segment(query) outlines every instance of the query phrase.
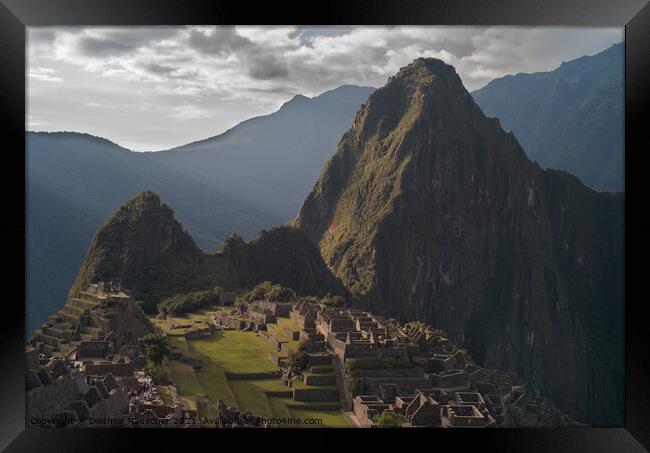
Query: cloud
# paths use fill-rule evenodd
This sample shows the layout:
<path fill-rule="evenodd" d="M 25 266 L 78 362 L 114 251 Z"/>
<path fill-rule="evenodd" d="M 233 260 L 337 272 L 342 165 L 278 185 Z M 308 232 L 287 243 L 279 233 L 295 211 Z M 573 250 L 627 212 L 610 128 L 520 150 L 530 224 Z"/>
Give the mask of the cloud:
<path fill-rule="evenodd" d="M 234 27 L 220 27 L 216 26 L 208 29 L 192 29 L 189 33 L 188 45 L 192 48 L 202 53 L 221 56 L 232 54 L 241 50 L 250 50 L 254 45 L 249 39 L 242 36 L 237 33 Z"/>
<path fill-rule="evenodd" d="M 28 79 L 29 78 L 46 82 L 56 82 L 58 83 L 63 81 L 62 77 L 55 76 L 56 72 L 53 68 L 39 67 L 34 68 L 30 68 L 27 72 Z"/>
<path fill-rule="evenodd" d="M 288 66 L 272 55 L 259 55 L 253 61 L 249 63 L 249 73 L 252 78 L 264 80 L 287 77 L 289 75 Z"/>
<path fill-rule="evenodd" d="M 109 121 L 100 121 L 101 109 L 94 106 L 92 115 L 111 132 L 102 134 L 129 144 L 118 136 L 123 127 L 133 131 L 133 118 L 142 114 L 145 122 L 156 117 L 155 126 L 170 132 L 175 130 L 174 122 L 193 117 L 197 130 L 185 127 L 175 143 L 216 134 L 244 119 L 273 111 L 295 94 L 313 96 L 345 84 L 380 86 L 394 73 L 417 57 L 428 56 L 439 58 L 455 67 L 468 90 L 479 88 L 493 79 L 507 74 L 552 70 L 562 62 L 587 54 L 593 54 L 623 40 L 622 28 L 427 27 L 405 26 L 328 27 L 294 26 L 260 27 L 189 26 L 179 27 L 28 27 L 29 102 L 35 109 L 41 99 L 47 99 L 50 119 L 55 124 L 56 99 L 80 105 L 91 101 L 105 106 L 121 101 L 148 107 L 134 110 L 130 122 L 113 115 Z M 80 111 L 77 116 L 80 125 L 87 120 Z M 68 130 L 80 129 L 74 123 L 65 125 Z M 143 137 L 138 141 L 150 143 L 152 139 Z M 47 123 L 47 115 L 40 120 Z"/>

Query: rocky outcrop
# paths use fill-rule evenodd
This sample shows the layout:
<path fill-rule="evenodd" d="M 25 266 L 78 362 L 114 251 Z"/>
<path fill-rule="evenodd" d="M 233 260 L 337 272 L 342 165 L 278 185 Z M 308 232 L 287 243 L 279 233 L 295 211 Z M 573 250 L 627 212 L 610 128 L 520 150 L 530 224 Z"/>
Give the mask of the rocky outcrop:
<path fill-rule="evenodd" d="M 473 357 L 484 366 L 516 371 L 578 420 L 601 425 L 622 424 L 622 362 L 619 348 L 622 338 L 622 268 L 623 194 L 600 194 L 586 188 L 575 178 L 563 172 L 545 171 L 528 159 L 513 134 L 504 132 L 498 120 L 485 117 L 462 84 L 454 68 L 434 59 L 417 59 L 370 96 L 367 104 L 360 109 L 294 222 L 318 245 L 325 261 L 363 307 L 406 320 L 421 320 L 444 328 L 455 341 L 467 345 Z"/>

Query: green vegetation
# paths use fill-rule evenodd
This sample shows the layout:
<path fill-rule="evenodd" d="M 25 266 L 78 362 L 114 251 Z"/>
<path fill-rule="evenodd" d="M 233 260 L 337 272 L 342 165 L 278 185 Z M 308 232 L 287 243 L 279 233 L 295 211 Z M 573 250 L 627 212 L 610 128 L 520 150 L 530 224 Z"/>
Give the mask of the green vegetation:
<path fill-rule="evenodd" d="M 274 284 L 269 281 L 265 281 L 258 284 L 241 298 L 247 302 L 251 302 L 265 300 L 279 302 L 288 302 L 296 299 L 296 295 L 295 291 L 279 284 Z"/>
<path fill-rule="evenodd" d="M 307 355 L 307 343 L 303 342 L 299 344 L 298 349 L 294 351 L 290 351 L 288 355 L 286 360 L 287 366 L 289 366 L 292 370 L 301 372 L 306 370 L 308 365 L 309 359 Z"/>
<path fill-rule="evenodd" d="M 385 411 L 379 415 L 375 415 L 372 420 L 376 424 L 381 427 L 400 427 L 408 421 L 406 417 L 396 412 L 391 412 Z"/>
<path fill-rule="evenodd" d="M 345 306 L 345 299 L 341 296 L 328 293 L 319 301 L 324 305 L 337 308 L 341 308 Z"/>
<path fill-rule="evenodd" d="M 206 392 L 197 377 L 197 375 L 191 366 L 177 361 L 173 361 L 169 360 L 167 363 L 177 387 L 179 395 L 198 396 L 204 396 Z"/>
<path fill-rule="evenodd" d="M 239 331 L 224 331 L 215 333 L 211 339 L 192 340 L 188 341 L 191 349 L 205 359 L 222 367 L 226 372 L 239 373 L 256 373 L 277 371 L 277 367 L 272 364 L 268 358 L 268 352 L 277 352 L 269 342 L 261 335 L 249 332 Z"/>
<path fill-rule="evenodd" d="M 169 370 L 161 364 L 161 366 L 151 366 L 151 361 L 147 367 L 147 371 L 153 380 L 154 384 L 159 385 L 165 386 L 171 382 L 171 374 Z"/>
<path fill-rule="evenodd" d="M 156 367 L 160 367 L 165 356 L 169 355 L 170 351 L 166 336 L 155 334 L 149 334 L 138 339 L 138 342 L 144 347 L 147 359 L 151 361 Z"/>
<path fill-rule="evenodd" d="M 235 406 L 261 416 L 283 418 L 320 419 L 323 424 L 312 424 L 290 425 L 297 427 L 348 427 L 349 423 L 340 410 L 338 402 L 331 402 L 331 410 L 328 403 L 324 403 L 325 410 L 312 410 L 309 403 L 294 401 L 292 397 L 293 388 L 335 388 L 335 386 L 308 386 L 300 379 L 294 378 L 292 388 L 285 386 L 279 377 L 264 377 L 244 378 L 241 374 L 250 374 L 278 372 L 278 368 L 268 359 L 269 352 L 278 352 L 263 335 L 243 331 L 228 330 L 216 332 L 210 339 L 187 340 L 184 335 L 167 336 L 169 347 L 172 351 L 201 361 L 202 365 L 198 370 L 180 361 L 165 359 L 162 370 L 172 376 L 177 387 L 179 396 L 184 399 L 208 398 L 210 402 L 207 406 L 199 406 L 201 417 L 216 417 L 216 404 L 220 399 L 230 406 Z M 170 321 L 174 321 L 178 326 L 192 325 L 205 319 L 207 314 L 203 311 L 165 320 L 154 319 L 157 325 L 169 334 Z M 293 354 L 302 369 L 306 369 L 307 359 L 304 349 L 297 340 L 291 340 L 295 345 Z M 270 323 L 269 328 L 281 332 L 283 327 L 293 328 L 298 327 L 288 319 L 280 318 L 277 325 Z M 228 377 L 229 373 L 240 376 Z"/>
<path fill-rule="evenodd" d="M 158 304 L 158 310 L 163 313 L 176 315 L 194 312 L 202 308 L 217 304 L 218 300 L 219 294 L 213 290 L 207 290 L 203 291 L 199 291 L 182 294 L 177 294 L 173 296 L 165 298 Z"/>

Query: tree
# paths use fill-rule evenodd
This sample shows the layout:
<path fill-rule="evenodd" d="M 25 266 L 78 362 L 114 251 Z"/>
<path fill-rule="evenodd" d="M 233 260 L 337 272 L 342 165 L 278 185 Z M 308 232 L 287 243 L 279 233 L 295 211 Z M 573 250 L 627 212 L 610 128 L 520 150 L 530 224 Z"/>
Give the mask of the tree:
<path fill-rule="evenodd" d="M 338 295 L 334 295 L 330 293 L 328 293 L 321 299 L 321 303 L 327 306 L 329 306 L 335 308 L 340 308 L 344 307 L 345 303 L 345 299 L 342 296 Z"/>
<path fill-rule="evenodd" d="M 376 424 L 381 427 L 400 427 L 409 420 L 406 417 L 400 414 L 395 412 L 384 411 L 379 415 L 375 415 L 372 420 Z"/>
<path fill-rule="evenodd" d="M 307 346 L 307 342 L 302 342 L 296 351 L 290 351 L 286 360 L 287 366 L 292 370 L 301 372 L 305 370 L 308 364 L 308 357 L 306 352 Z"/>
<path fill-rule="evenodd" d="M 253 302 L 261 300 L 267 300 L 277 302 L 288 302 L 296 299 L 296 294 L 293 289 L 285 287 L 279 284 L 274 284 L 269 281 L 264 281 L 258 284 L 242 297 L 246 302 Z"/>
<path fill-rule="evenodd" d="M 156 367 L 160 367 L 165 356 L 169 355 L 170 351 L 166 336 L 158 334 L 149 334 L 138 339 L 139 342 L 144 348 L 147 359 L 151 361 Z"/>

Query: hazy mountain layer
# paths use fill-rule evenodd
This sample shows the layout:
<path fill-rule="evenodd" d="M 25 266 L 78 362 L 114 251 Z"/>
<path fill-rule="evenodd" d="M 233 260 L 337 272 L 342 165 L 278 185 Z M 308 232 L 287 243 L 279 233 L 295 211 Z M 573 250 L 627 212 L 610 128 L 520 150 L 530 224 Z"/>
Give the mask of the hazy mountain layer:
<path fill-rule="evenodd" d="M 300 205 L 313 186 L 324 164 L 331 156 L 342 134 L 350 124 L 355 113 L 373 88 L 352 86 L 343 86 L 313 98 L 298 95 L 285 104 L 275 113 L 245 121 L 221 135 L 167 151 L 150 153 L 150 158 L 187 177 L 210 185 L 221 191 L 232 194 L 248 204 L 278 216 L 283 223 L 294 218 Z"/>
<path fill-rule="evenodd" d="M 528 74 L 509 75 L 492 81 L 483 88 L 472 93 L 475 100 L 487 116 L 500 118 L 503 128 L 512 130 L 529 157 L 544 167 L 563 169 L 577 176 L 584 184 L 597 190 L 606 191 L 624 190 L 624 45 L 620 43 L 594 56 L 586 56 L 564 63 L 553 71 Z"/>
<path fill-rule="evenodd" d="M 365 101 L 371 88 L 344 86 L 311 99 L 299 95 L 275 113 L 246 121 L 219 136 L 163 153 L 134 153 L 102 138 L 76 133 L 27 133 L 28 224 L 28 332 L 40 325 L 53 310 L 63 305 L 94 232 L 116 207 L 143 190 L 154 190 L 176 209 L 177 216 L 203 250 L 216 251 L 219 245 L 234 232 L 248 239 L 265 228 L 283 223 L 293 217 L 359 106 Z"/>

